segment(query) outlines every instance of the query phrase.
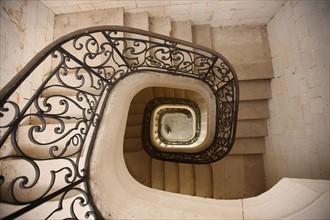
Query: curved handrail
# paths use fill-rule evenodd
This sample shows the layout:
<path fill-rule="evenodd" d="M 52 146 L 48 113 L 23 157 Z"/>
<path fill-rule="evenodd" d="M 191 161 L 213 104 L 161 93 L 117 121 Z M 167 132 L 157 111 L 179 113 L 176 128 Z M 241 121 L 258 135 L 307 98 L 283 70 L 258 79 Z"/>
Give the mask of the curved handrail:
<path fill-rule="evenodd" d="M 3 172 L 0 177 L 1 193 L 0 201 L 4 203 L 27 206 L 7 216 L 8 219 L 16 217 L 57 196 L 62 195 L 59 202 L 59 208 L 50 213 L 48 217 L 61 210 L 62 204 L 69 190 L 82 191 L 80 196 L 71 202 L 82 200 L 88 202 L 80 205 L 86 206 L 94 201 L 88 201 L 88 174 L 89 160 L 107 99 L 112 89 L 121 80 L 131 74 L 147 71 L 152 71 L 189 77 L 198 79 L 208 85 L 216 97 L 216 136 L 212 144 L 207 148 L 199 152 L 186 153 L 178 152 L 164 152 L 150 146 L 144 146 L 146 151 L 155 158 L 179 162 L 208 163 L 221 159 L 228 154 L 233 145 L 235 137 L 239 92 L 237 76 L 232 66 L 221 54 L 202 46 L 158 34 L 132 28 L 117 26 L 102 26 L 82 29 L 61 37 L 49 45 L 40 52 L 0 91 L 0 118 L 4 119 L 0 125 L 0 148 L 11 146 L 11 152 L 6 155 L 0 155 L 0 165 L 6 166 L 6 161 L 19 160 L 28 167 L 32 167 L 31 173 L 17 174 Z M 46 59 L 51 60 L 52 64 L 50 72 L 25 104 L 16 103 L 13 98 L 16 91 L 22 84 Z M 48 186 L 43 188 L 36 198 L 21 198 L 20 192 L 38 187 L 38 182 L 44 173 L 48 173 L 51 177 Z M 58 167 L 46 166 L 42 164 L 55 160 L 64 164 Z M 21 126 L 26 126 L 26 139 L 18 138 Z M 55 182 L 60 180 L 68 184 L 64 187 L 57 190 Z M 30 152 L 31 147 L 41 152 L 39 156 Z M 77 188 L 78 184 L 85 184 L 84 190 Z M 76 218 L 74 209 L 72 204 L 71 214 Z M 131 37 L 126 37 L 125 33 L 129 33 Z M 73 114 L 72 108 L 77 109 Z M 67 175 L 61 176 L 64 171 Z"/>
<path fill-rule="evenodd" d="M 85 34 L 92 33 L 100 31 L 119 31 L 129 33 L 142 35 L 154 38 L 156 38 L 190 47 L 213 54 L 217 57 L 224 61 L 230 68 L 234 76 L 236 81 L 238 81 L 236 73 L 234 69 L 227 59 L 222 55 L 216 51 L 201 45 L 196 44 L 186 41 L 155 33 L 139 29 L 128 27 L 120 26 L 107 25 L 103 26 L 98 26 L 90 27 L 78 30 L 63 36 L 57 39 L 44 48 L 38 53 L 12 78 L 0 91 L 0 106 L 8 96 L 10 94 L 25 80 L 42 60 L 51 53 L 52 49 L 69 41 L 77 37 L 81 36 Z"/>

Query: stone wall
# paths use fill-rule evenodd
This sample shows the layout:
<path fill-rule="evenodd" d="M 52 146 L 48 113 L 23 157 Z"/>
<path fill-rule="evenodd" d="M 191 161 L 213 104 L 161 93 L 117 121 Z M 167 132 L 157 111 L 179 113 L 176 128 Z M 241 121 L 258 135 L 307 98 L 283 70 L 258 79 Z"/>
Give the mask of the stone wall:
<path fill-rule="evenodd" d="M 267 188 L 272 186 L 283 177 L 291 177 L 321 179 L 329 179 L 329 59 L 329 1 L 287 1 L 274 16 L 267 26 L 274 72 L 274 78 L 271 83 L 273 99 L 269 103 L 271 117 L 268 124 L 269 135 L 266 139 L 266 153 L 264 158 L 266 175 Z"/>
<path fill-rule="evenodd" d="M 0 90 L 36 55 L 36 54 L 53 41 L 54 20 L 55 14 L 39 1 L 0 1 L 1 10 L 1 33 L 0 37 L 1 47 L 1 59 Z M 29 77 L 22 87 L 20 93 L 25 95 L 19 98 L 27 99 L 30 97 L 32 89 L 36 87 L 32 84 L 40 84 L 42 77 L 36 73 L 36 75 Z M 43 70 L 47 68 L 39 68 Z"/>

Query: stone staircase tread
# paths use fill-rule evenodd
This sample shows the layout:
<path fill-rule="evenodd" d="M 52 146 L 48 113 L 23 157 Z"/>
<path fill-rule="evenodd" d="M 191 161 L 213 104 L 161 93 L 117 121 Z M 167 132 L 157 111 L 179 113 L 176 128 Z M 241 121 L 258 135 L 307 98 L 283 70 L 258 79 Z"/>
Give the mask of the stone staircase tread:
<path fill-rule="evenodd" d="M 124 137 L 127 138 L 139 138 L 141 136 L 142 126 L 143 125 L 133 125 L 135 126 L 130 126 L 126 127 L 126 129 Z"/>
<path fill-rule="evenodd" d="M 123 146 L 124 152 L 134 152 L 138 151 L 143 150 L 143 147 L 142 142 L 140 137 L 136 138 L 125 138 L 124 141 Z"/>
<path fill-rule="evenodd" d="M 212 170 L 213 170 L 212 175 L 213 175 L 212 178 L 213 186 L 212 184 L 213 189 L 213 193 L 212 197 L 215 199 L 222 199 L 227 198 L 226 195 L 226 186 L 227 186 L 226 182 L 226 177 L 227 173 L 226 172 L 224 159 L 221 160 L 211 164 Z"/>
<path fill-rule="evenodd" d="M 265 181 L 255 181 L 257 180 L 261 180 L 265 179 L 264 166 L 264 158 L 262 154 L 249 154 L 251 155 L 247 155 L 243 158 L 244 162 L 245 187 L 245 198 L 258 196 L 264 192 L 266 188 L 265 183 L 266 185 Z"/>
<path fill-rule="evenodd" d="M 187 164 L 179 163 L 179 181 L 180 185 L 179 190 L 180 190 L 180 194 L 190 195 L 193 196 L 196 194 L 195 189 L 196 188 L 195 183 L 195 174 L 194 165 L 192 164 Z"/>
<path fill-rule="evenodd" d="M 153 92 L 153 88 L 152 87 L 148 87 L 148 88 L 143 89 L 143 92 L 139 92 L 133 99 L 131 103 L 134 104 L 146 104 L 151 100 L 154 98 Z"/>
<path fill-rule="evenodd" d="M 147 12 L 143 12 L 141 13 L 125 13 L 124 16 L 124 23 L 126 27 L 129 27 L 136 28 L 148 31 L 149 29 L 149 17 Z"/>
<path fill-rule="evenodd" d="M 246 191 L 245 188 L 245 182 L 244 163 L 244 159 L 247 155 L 229 155 L 219 161 L 215 162 L 211 164 L 212 169 L 213 189 L 213 194 L 214 198 L 222 199 L 226 198 L 227 199 L 238 199 L 244 195 Z"/>
<path fill-rule="evenodd" d="M 143 114 L 143 112 L 144 114 L 145 104 L 141 104 L 133 103 L 130 105 L 129 114 L 137 114 L 135 115 Z"/>
<path fill-rule="evenodd" d="M 153 87 L 153 94 L 155 98 L 158 97 L 164 97 L 164 89 L 159 87 Z"/>
<path fill-rule="evenodd" d="M 269 118 L 270 116 L 268 105 L 268 101 L 266 100 L 251 100 L 249 101 L 240 101 L 239 103 L 238 120 L 249 119 L 262 119 Z"/>
<path fill-rule="evenodd" d="M 127 122 L 127 126 L 135 125 L 139 125 L 142 124 L 143 118 L 144 115 L 142 114 L 129 114 L 128 117 Z"/>
<path fill-rule="evenodd" d="M 184 90 L 180 89 L 174 89 L 174 97 L 179 98 L 185 98 Z"/>
<path fill-rule="evenodd" d="M 187 98 L 191 98 L 200 97 L 200 95 L 194 91 L 190 90 L 184 90 L 185 96 Z"/>
<path fill-rule="evenodd" d="M 204 46 L 208 48 L 211 48 L 211 30 L 210 25 L 194 25 L 193 27 L 192 25 L 192 31 L 193 41 L 196 45 L 197 44 Z"/>
<path fill-rule="evenodd" d="M 256 137 L 264 137 L 268 135 L 267 125 L 267 121 L 264 119 L 256 119 L 254 120 L 239 120 L 237 123 L 236 136 L 237 138 Z"/>
<path fill-rule="evenodd" d="M 190 21 L 172 21 L 172 23 L 171 36 L 179 39 L 187 41 L 192 42 L 192 26 Z"/>
<path fill-rule="evenodd" d="M 174 89 L 172 88 L 164 88 L 164 95 L 165 97 L 169 97 L 174 98 Z"/>
<path fill-rule="evenodd" d="M 273 69 L 271 60 L 267 61 L 265 61 L 256 63 L 242 64 L 232 64 L 237 74 L 238 78 L 239 81 L 246 80 L 268 79 L 270 79 L 274 77 Z"/>
<path fill-rule="evenodd" d="M 240 91 L 240 101 L 255 100 L 269 99 L 272 98 L 271 92 L 270 81 L 271 80 L 255 80 L 253 81 L 241 81 L 239 85 Z"/>
<path fill-rule="evenodd" d="M 180 192 L 179 177 L 179 170 L 178 165 L 180 164 L 173 162 L 169 162 L 165 161 L 164 163 L 164 167 L 165 185 L 165 190 L 169 192 L 174 192 L 178 193 Z"/>
<path fill-rule="evenodd" d="M 263 137 L 254 137 L 256 138 L 250 137 L 252 138 L 236 138 L 234 145 L 232 149 L 229 154 L 231 155 L 238 154 L 262 154 L 266 152 L 265 146 L 265 142 Z"/>
<path fill-rule="evenodd" d="M 150 25 L 150 31 L 153 32 L 167 36 L 170 36 L 171 28 L 171 18 L 169 17 L 154 17 L 149 19 Z"/>
<path fill-rule="evenodd" d="M 210 164 L 203 164 L 199 165 L 194 165 L 195 173 L 195 183 L 196 189 L 195 187 L 196 195 L 196 196 L 210 198 L 214 197 L 213 196 L 213 180 L 212 169 Z"/>
<path fill-rule="evenodd" d="M 53 39 L 56 39 L 79 29 L 86 28 L 86 27 L 95 26 L 95 22 L 97 22 L 97 25 L 113 25 L 124 26 L 124 8 L 117 7 L 117 8 L 106 9 L 104 10 L 98 10 L 97 14 L 92 11 L 87 11 L 76 13 L 70 13 L 60 14 L 56 15 L 55 23 L 54 28 L 54 35 Z M 84 22 L 82 22 L 82 17 L 85 18 L 91 17 L 94 19 L 84 19 Z M 70 23 L 67 22 L 70 21 Z"/>
<path fill-rule="evenodd" d="M 165 190 L 165 186 L 164 161 L 159 160 L 151 158 L 151 182 L 152 188 L 158 189 L 161 190 Z"/>

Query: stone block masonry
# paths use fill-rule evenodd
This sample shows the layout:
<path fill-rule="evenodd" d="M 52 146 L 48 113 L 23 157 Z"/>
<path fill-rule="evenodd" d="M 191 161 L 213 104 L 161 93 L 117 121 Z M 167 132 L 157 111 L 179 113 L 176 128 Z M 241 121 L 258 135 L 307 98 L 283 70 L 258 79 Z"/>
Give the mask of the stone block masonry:
<path fill-rule="evenodd" d="M 1 34 L 0 40 L 1 44 L 1 61 L 0 90 L 43 48 L 53 41 L 54 19 L 56 15 L 40 1 L 1 1 L 0 4 L 1 16 L 0 20 L 1 24 L 0 28 Z M 11 97 L 22 106 L 30 99 L 33 90 L 41 83 L 42 77 L 50 68 L 50 63 L 48 61 L 41 64 L 33 74 L 23 83 L 17 96 L 18 97 Z"/>
<path fill-rule="evenodd" d="M 285 176 L 301 178 L 329 179 L 329 160 L 330 155 L 329 138 L 329 16 L 329 1 L 287 1 L 279 10 L 267 25 L 275 78 L 271 81 L 272 94 L 273 98 L 269 102 L 270 113 L 271 117 L 268 122 L 268 129 L 269 135 L 266 139 L 266 153 L 264 158 L 266 177 L 266 184 L 268 189 Z"/>

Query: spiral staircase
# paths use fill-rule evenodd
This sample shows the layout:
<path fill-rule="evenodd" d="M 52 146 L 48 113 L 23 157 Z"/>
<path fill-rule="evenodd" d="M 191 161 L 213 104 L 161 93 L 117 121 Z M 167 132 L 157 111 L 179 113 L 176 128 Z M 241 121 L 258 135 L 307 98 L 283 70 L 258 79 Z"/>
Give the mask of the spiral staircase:
<path fill-rule="evenodd" d="M 310 183 L 284 179 L 272 192 L 268 191 L 257 200 L 243 198 L 257 196 L 266 191 L 262 156 L 265 150 L 264 138 L 267 134 L 266 120 L 269 116 L 267 99 L 271 98 L 270 81 L 272 74 L 271 60 L 265 62 L 233 65 L 237 72 L 222 55 L 208 48 L 217 49 L 209 25 L 193 26 L 189 21 L 171 22 L 170 18 L 149 18 L 148 13 L 124 14 L 122 10 L 113 10 L 121 19 L 114 24 L 126 26 L 102 26 L 83 29 L 67 35 L 55 41 L 36 56 L 0 93 L 1 141 L 0 176 L 1 192 L 0 216 L 5 219 L 20 218 L 26 219 L 89 218 L 141 219 L 176 218 L 202 219 L 209 218 L 268 218 L 256 214 L 263 204 L 278 204 L 285 200 L 292 201 L 296 195 L 290 189 L 294 186 L 304 192 L 319 192 L 314 201 L 322 201 L 324 194 L 321 181 L 311 191 L 308 187 Z M 153 137 L 145 128 L 154 129 L 146 118 L 146 109 L 152 100 L 167 99 L 167 108 L 178 109 L 171 100 L 197 103 L 200 113 L 200 133 L 193 147 L 177 148 L 172 144 L 163 145 L 159 142 L 160 150 L 148 144 Z M 19 89 L 32 74 L 42 75 L 42 83 L 27 102 L 17 102 Z M 301 207 L 308 205 L 308 200 L 300 206 L 284 212 L 280 216 L 302 217 Z M 286 194 L 285 199 L 277 198 L 276 194 Z M 277 215 L 271 208 L 268 212 L 273 217 Z M 238 94 L 238 79 L 241 90 Z M 160 140 L 155 135 L 155 142 Z M 151 120 L 160 116 L 155 115 Z"/>

